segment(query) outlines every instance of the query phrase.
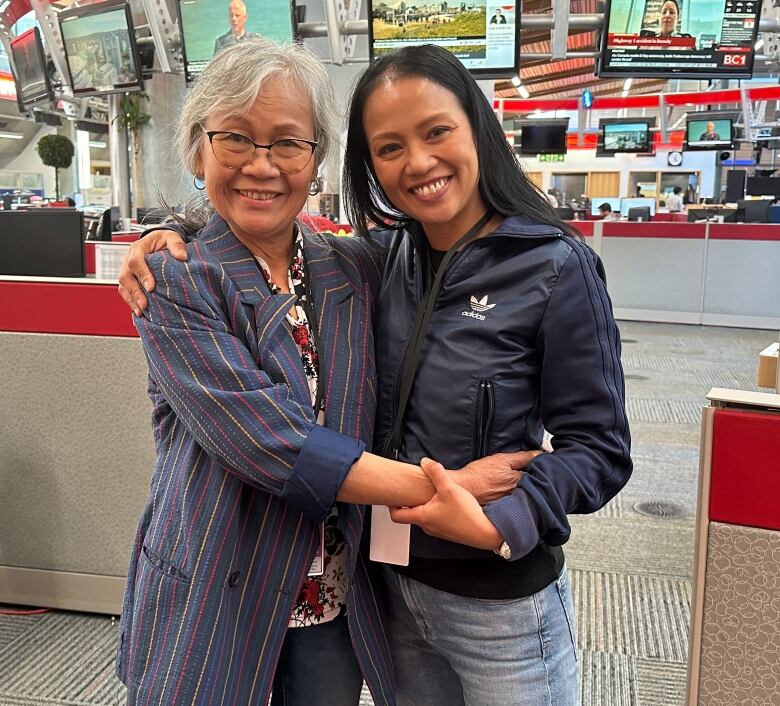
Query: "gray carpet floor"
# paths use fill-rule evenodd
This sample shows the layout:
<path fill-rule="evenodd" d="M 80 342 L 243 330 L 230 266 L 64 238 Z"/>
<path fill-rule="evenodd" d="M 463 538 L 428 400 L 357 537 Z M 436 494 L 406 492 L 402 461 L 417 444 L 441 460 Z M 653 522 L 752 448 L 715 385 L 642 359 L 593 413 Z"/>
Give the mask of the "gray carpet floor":
<path fill-rule="evenodd" d="M 623 492 L 597 514 L 571 517 L 573 534 L 566 551 L 576 607 L 583 706 L 681 706 L 684 698 L 690 603 L 700 415 L 707 391 L 714 386 L 753 390 L 758 352 L 773 340 L 773 332 L 703 327 L 621 322 L 627 390 L 627 404 L 632 426 L 635 473 Z M 54 612 L 35 616 L 0 616 L 0 706 L 114 706 L 125 702 L 123 688 L 112 674 L 117 623 L 109 618 L 76 613 Z M 654 503 L 671 514 L 651 518 L 636 510 L 639 503 Z M 362 703 L 372 704 L 366 693 Z"/>

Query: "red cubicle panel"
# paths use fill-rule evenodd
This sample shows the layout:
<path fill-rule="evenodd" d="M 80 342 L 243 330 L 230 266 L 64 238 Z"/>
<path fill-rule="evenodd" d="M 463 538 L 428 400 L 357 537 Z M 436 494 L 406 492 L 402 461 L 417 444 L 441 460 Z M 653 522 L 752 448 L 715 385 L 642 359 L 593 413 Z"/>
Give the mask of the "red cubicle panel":
<path fill-rule="evenodd" d="M 710 500 L 710 520 L 729 524 L 776 530 L 780 530 L 780 415 L 728 410 L 717 410 L 714 416 Z"/>

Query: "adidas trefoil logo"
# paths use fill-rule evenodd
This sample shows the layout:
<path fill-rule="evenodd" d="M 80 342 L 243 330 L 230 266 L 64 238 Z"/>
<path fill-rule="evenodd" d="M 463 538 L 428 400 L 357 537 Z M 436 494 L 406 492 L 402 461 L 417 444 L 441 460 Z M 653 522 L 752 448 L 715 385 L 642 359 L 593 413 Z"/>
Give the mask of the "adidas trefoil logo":
<path fill-rule="evenodd" d="M 482 314 L 497 306 L 494 304 L 488 304 L 488 294 L 479 299 L 475 295 L 471 295 L 470 302 L 471 311 L 463 311 L 461 315 L 484 321 L 486 317 Z"/>

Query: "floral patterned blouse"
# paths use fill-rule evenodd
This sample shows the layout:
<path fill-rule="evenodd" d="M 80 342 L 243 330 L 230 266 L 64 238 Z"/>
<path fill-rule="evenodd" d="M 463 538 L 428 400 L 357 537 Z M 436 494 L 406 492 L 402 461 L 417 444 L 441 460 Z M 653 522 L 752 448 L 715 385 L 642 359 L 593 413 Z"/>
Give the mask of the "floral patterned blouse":
<path fill-rule="evenodd" d="M 345 537 L 339 527 L 338 512 L 334 505 L 324 522 L 324 540 L 323 571 L 322 575 L 308 575 L 305 579 L 290 618 L 289 627 L 300 627 L 327 622 L 346 613 L 347 571 L 347 551 Z M 291 329 L 293 338 L 299 350 L 304 370 L 307 377 L 313 406 L 317 396 L 319 363 L 315 340 L 303 303 L 307 301 L 307 285 L 303 251 L 303 237 L 299 228 L 297 233 L 288 274 L 288 287 L 297 297 L 294 316 L 289 312 L 286 317 Z M 272 295 L 278 294 L 281 290 L 271 277 L 270 269 L 260 257 L 256 258 Z M 317 423 L 324 424 L 324 413 L 319 410 Z"/>

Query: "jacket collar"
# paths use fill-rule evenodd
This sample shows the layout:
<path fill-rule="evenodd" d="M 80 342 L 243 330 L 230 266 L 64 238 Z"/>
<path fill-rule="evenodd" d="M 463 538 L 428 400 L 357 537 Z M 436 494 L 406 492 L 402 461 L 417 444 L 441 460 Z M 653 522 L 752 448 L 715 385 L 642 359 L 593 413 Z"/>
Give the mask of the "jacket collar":
<path fill-rule="evenodd" d="M 496 229 L 477 240 L 481 240 L 496 237 L 527 238 L 548 238 L 563 237 L 562 231 L 555 226 L 536 221 L 526 216 L 510 216 L 505 218 Z M 418 222 L 412 221 L 404 228 L 411 236 L 417 248 L 427 248 L 427 243 L 423 229 Z"/>

